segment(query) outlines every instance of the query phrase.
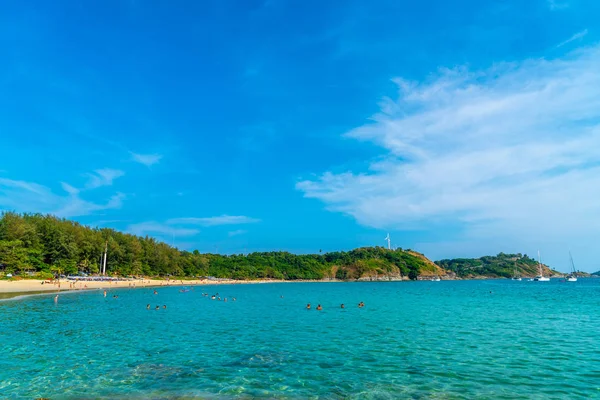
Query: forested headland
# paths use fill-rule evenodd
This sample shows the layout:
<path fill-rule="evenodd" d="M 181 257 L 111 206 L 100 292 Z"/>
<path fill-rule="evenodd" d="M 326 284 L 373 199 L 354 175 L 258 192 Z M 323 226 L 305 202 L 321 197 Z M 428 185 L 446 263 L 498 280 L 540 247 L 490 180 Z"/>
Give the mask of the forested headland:
<path fill-rule="evenodd" d="M 510 254 L 500 253 L 495 256 L 486 256 L 478 258 L 468 258 L 446 259 L 434 262 L 439 266 L 444 269 L 455 273 L 457 277 L 462 278 L 488 277 L 507 278 L 512 277 L 515 273 L 520 276 L 534 276 L 538 275 L 538 261 L 525 254 Z M 544 276 L 550 276 L 561 273 L 551 269 L 546 265 L 542 264 L 543 272 Z"/>
<path fill-rule="evenodd" d="M 445 275 L 444 271 L 421 254 L 408 250 L 390 250 L 380 247 L 366 247 L 352 250 L 319 254 L 294 254 L 287 252 L 266 252 L 228 255 L 201 253 L 197 251 L 183 251 L 148 236 L 142 237 L 106 228 L 92 228 L 79 223 L 49 215 L 6 212 L 0 216 L 0 271 L 15 274 L 41 276 L 64 275 L 81 273 L 98 274 L 101 267 L 101 258 L 107 244 L 108 250 L 106 273 L 111 276 L 186 277 L 207 276 L 245 280 L 258 279 L 311 280 L 334 279 L 342 280 L 400 278 L 416 279 L 420 276 Z"/>

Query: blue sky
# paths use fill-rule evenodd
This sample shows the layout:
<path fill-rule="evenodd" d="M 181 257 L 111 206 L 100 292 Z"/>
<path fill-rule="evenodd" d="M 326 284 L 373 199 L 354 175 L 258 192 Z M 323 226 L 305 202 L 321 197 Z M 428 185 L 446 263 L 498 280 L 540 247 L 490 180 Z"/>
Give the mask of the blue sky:
<path fill-rule="evenodd" d="M 83 223 L 157 237 L 185 249 L 226 253 L 271 250 L 315 252 L 382 244 L 388 230 L 394 246 L 417 249 L 433 259 L 478 256 L 500 252 L 542 253 L 543 261 L 566 271 L 570 248 L 579 269 L 600 270 L 595 240 L 600 233 L 600 169 L 600 3 L 594 0 L 462 1 L 405 2 L 401 1 L 190 1 L 168 2 L 132 0 L 93 2 L 8 1 L 0 4 L 0 39 L 3 50 L 0 65 L 0 209 L 57 214 Z"/>

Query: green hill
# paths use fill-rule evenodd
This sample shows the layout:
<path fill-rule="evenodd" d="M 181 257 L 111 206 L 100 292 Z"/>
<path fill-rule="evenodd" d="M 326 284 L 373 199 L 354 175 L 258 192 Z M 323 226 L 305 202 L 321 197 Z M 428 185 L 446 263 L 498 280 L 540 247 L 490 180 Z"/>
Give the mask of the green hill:
<path fill-rule="evenodd" d="M 293 280 L 306 279 L 339 279 L 343 280 L 401 278 L 415 279 L 419 276 L 444 275 L 444 271 L 421 254 L 408 250 L 388 250 L 381 247 L 364 247 L 345 252 L 297 255 L 286 252 L 269 252 L 233 255 L 210 254 L 193 251 L 182 251 L 150 237 L 141 237 L 105 228 L 93 228 L 49 215 L 33 214 L 19 214 L 8 212 L 0 216 L 0 271 L 24 274 L 54 274 L 99 273 L 104 246 L 108 246 L 107 274 L 125 276 L 164 276 L 168 275 L 181 277 L 204 276 L 239 279 L 263 279 L 267 278 Z"/>
<path fill-rule="evenodd" d="M 532 277 L 538 275 L 538 262 L 526 255 L 519 254 L 510 254 L 500 253 L 496 256 L 488 256 L 472 259 L 465 258 L 451 259 L 446 259 L 434 262 L 439 266 L 454 273 L 459 277 L 464 278 L 491 277 L 512 277 L 516 268 L 517 274 L 523 277 Z M 556 274 L 563 275 L 558 272 L 549 268 L 547 265 L 542 264 L 543 272 L 544 276 L 551 276 Z"/>
<path fill-rule="evenodd" d="M 397 250 L 390 250 L 380 247 L 366 247 L 357 249 L 347 252 L 337 252 L 325 254 L 324 257 L 326 262 L 332 264 L 331 275 L 338 279 L 349 279 L 398 278 L 407 277 L 411 279 L 415 279 L 419 276 L 446 275 L 445 272 L 422 254 L 409 250 L 395 249 Z"/>

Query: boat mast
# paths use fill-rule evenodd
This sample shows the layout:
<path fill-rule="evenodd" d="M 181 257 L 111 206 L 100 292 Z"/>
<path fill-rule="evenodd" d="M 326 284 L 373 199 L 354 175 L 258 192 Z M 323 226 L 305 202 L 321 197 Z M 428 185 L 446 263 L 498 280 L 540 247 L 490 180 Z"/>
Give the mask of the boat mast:
<path fill-rule="evenodd" d="M 543 277 L 543 271 L 541 261 L 540 251 L 538 249 L 538 266 L 540 274 L 540 277 L 544 278 Z"/>
<path fill-rule="evenodd" d="M 572 270 L 572 275 L 575 276 L 576 276 L 576 272 L 575 270 L 574 263 L 570 250 L 569 252 L 570 259 Z"/>

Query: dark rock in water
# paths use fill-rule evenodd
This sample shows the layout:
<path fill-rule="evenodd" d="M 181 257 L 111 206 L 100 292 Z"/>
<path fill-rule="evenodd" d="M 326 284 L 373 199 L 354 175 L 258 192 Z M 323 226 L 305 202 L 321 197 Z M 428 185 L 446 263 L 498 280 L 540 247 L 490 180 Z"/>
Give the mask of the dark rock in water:
<path fill-rule="evenodd" d="M 329 362 L 325 363 L 323 362 L 318 364 L 319 368 L 323 369 L 342 368 L 344 365 L 344 363 L 340 362 Z"/>

